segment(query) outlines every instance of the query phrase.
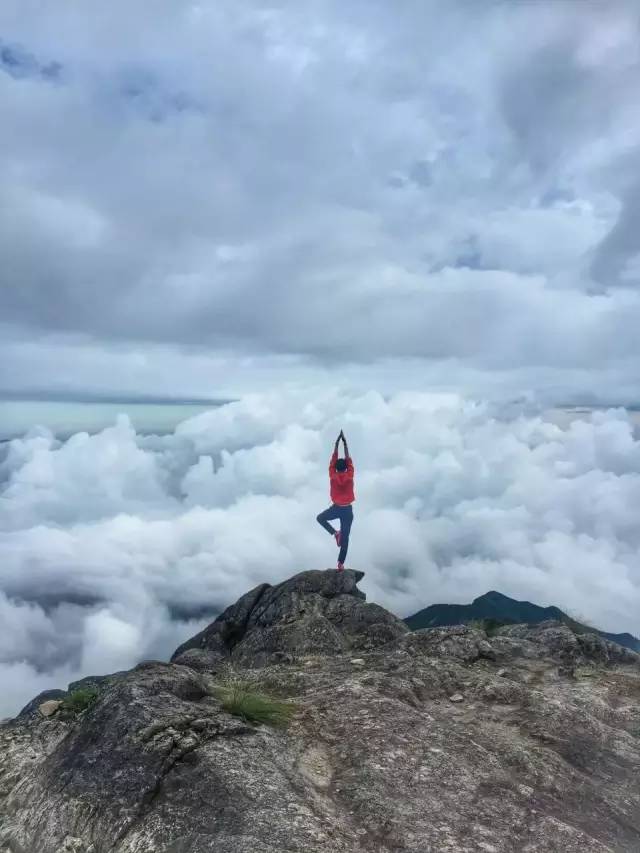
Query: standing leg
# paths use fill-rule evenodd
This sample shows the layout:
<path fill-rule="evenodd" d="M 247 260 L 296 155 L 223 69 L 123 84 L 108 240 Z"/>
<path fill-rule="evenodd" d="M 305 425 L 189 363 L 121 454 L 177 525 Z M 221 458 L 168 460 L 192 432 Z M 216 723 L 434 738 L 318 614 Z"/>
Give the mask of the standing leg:
<path fill-rule="evenodd" d="M 341 528 L 341 544 L 338 559 L 338 564 L 343 564 L 346 558 L 349 542 L 350 532 L 353 520 L 353 510 L 351 506 L 347 507 L 344 507 L 340 516 Z"/>
<path fill-rule="evenodd" d="M 321 526 L 329 533 L 335 536 L 336 532 L 335 528 L 330 524 L 328 522 L 339 517 L 336 506 L 333 505 L 317 515 L 316 519 Z"/>

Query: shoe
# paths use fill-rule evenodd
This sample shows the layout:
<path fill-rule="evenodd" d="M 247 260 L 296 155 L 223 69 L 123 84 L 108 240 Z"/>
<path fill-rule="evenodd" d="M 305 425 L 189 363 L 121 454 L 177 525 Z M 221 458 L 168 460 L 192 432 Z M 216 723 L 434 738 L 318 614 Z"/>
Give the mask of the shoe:
<path fill-rule="evenodd" d="M 339 562 L 337 565 L 337 571 L 339 572 L 343 572 L 344 570 L 344 564 Z"/>
<path fill-rule="evenodd" d="M 341 531 L 337 531 L 333 534 L 336 540 L 337 546 L 340 547 L 341 545 Z"/>

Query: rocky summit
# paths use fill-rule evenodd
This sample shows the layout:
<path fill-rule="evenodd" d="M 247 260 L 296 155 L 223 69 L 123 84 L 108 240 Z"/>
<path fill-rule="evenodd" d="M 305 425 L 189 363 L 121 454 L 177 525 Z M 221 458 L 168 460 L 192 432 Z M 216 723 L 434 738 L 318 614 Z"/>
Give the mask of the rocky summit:
<path fill-rule="evenodd" d="M 128 672 L 83 681 L 35 698 L 15 719 L 0 725 L 0 852 L 15 853 L 331 853 L 338 850 L 366 853 L 626 853 L 640 852 L 640 656 L 595 634 L 574 634 L 569 626 L 555 622 L 504 627 L 491 634 L 464 625 L 411 632 L 401 620 L 366 599 L 358 587 L 362 572 L 308 571 L 275 586 L 260 585 L 222 613 L 208 628 L 176 650 L 171 662 L 144 662 Z M 281 717 L 259 719 L 270 701 Z"/>

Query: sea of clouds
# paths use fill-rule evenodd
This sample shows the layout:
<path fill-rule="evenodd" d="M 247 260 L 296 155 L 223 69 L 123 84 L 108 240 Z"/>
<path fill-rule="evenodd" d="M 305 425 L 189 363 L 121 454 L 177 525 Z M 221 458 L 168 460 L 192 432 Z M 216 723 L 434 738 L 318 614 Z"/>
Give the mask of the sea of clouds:
<path fill-rule="evenodd" d="M 545 418 L 447 394 L 403 393 L 387 398 L 373 392 L 354 396 L 343 391 L 282 391 L 249 396 L 181 423 L 171 435 L 137 435 L 126 417 L 98 434 L 77 433 L 63 444 L 41 427 L 3 446 L 0 459 L 0 717 L 12 714 L 42 689 L 65 686 L 73 678 L 126 668 L 145 658 L 167 658 L 179 642 L 199 630 L 213 614 L 259 583 L 279 581 L 300 570 L 335 566 L 336 544 L 317 524 L 314 516 L 328 505 L 327 463 L 336 434 L 344 427 L 355 462 L 357 502 L 348 565 L 367 571 L 361 586 L 369 597 L 404 617 L 433 602 L 466 602 L 490 589 L 543 604 L 554 603 L 606 630 L 640 632 L 640 524 L 640 445 L 628 414 L 620 409 L 596 413 L 563 429 Z"/>

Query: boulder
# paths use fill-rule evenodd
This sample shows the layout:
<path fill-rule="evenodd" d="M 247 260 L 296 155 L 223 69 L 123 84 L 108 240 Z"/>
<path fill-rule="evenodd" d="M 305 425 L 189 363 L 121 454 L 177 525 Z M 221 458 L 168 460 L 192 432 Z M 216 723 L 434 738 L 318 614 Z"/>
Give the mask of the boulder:
<path fill-rule="evenodd" d="M 225 653 L 205 648 L 190 648 L 173 657 L 173 662 L 180 665 L 186 666 L 199 671 L 212 673 L 217 671 L 227 662 L 228 657 Z"/>
<path fill-rule="evenodd" d="M 402 640 L 402 647 L 412 654 L 454 658 L 466 662 L 472 662 L 482 658 L 493 660 L 497 657 L 491 644 L 482 633 L 465 625 L 459 625 L 428 629 L 421 629 L 407 635 Z"/>
<path fill-rule="evenodd" d="M 26 705 L 22 709 L 19 713 L 17 718 L 21 719 L 37 713 L 39 712 L 39 706 L 49 700 L 61 700 L 65 698 L 67 694 L 66 691 L 59 689 L 52 689 L 41 692 Z"/>
<path fill-rule="evenodd" d="M 521 653 L 523 643 L 528 649 L 529 656 L 539 656 L 540 647 L 565 667 L 587 664 L 591 662 L 603 663 L 640 664 L 640 654 L 610 641 L 595 633 L 576 633 L 566 624 L 551 619 L 534 625 L 516 625 L 503 628 L 493 643 L 494 647 L 504 649 L 504 644 L 513 644 L 514 654 Z"/>
<path fill-rule="evenodd" d="M 63 704 L 62 700 L 48 700 L 38 706 L 39 713 L 44 717 L 50 717 L 57 713 Z"/>
<path fill-rule="evenodd" d="M 338 654 L 350 650 L 366 650 L 386 645 L 407 634 L 409 630 L 402 621 L 375 604 L 367 604 L 365 594 L 359 590 L 357 584 L 364 576 L 364 572 L 327 570 L 302 572 L 275 586 L 263 584 L 253 589 L 219 615 L 213 623 L 178 648 L 172 657 L 173 662 L 185 662 L 184 654 L 193 649 L 210 652 L 219 663 L 225 660 L 247 666 L 263 666 L 272 661 L 296 658 L 311 654 Z"/>

